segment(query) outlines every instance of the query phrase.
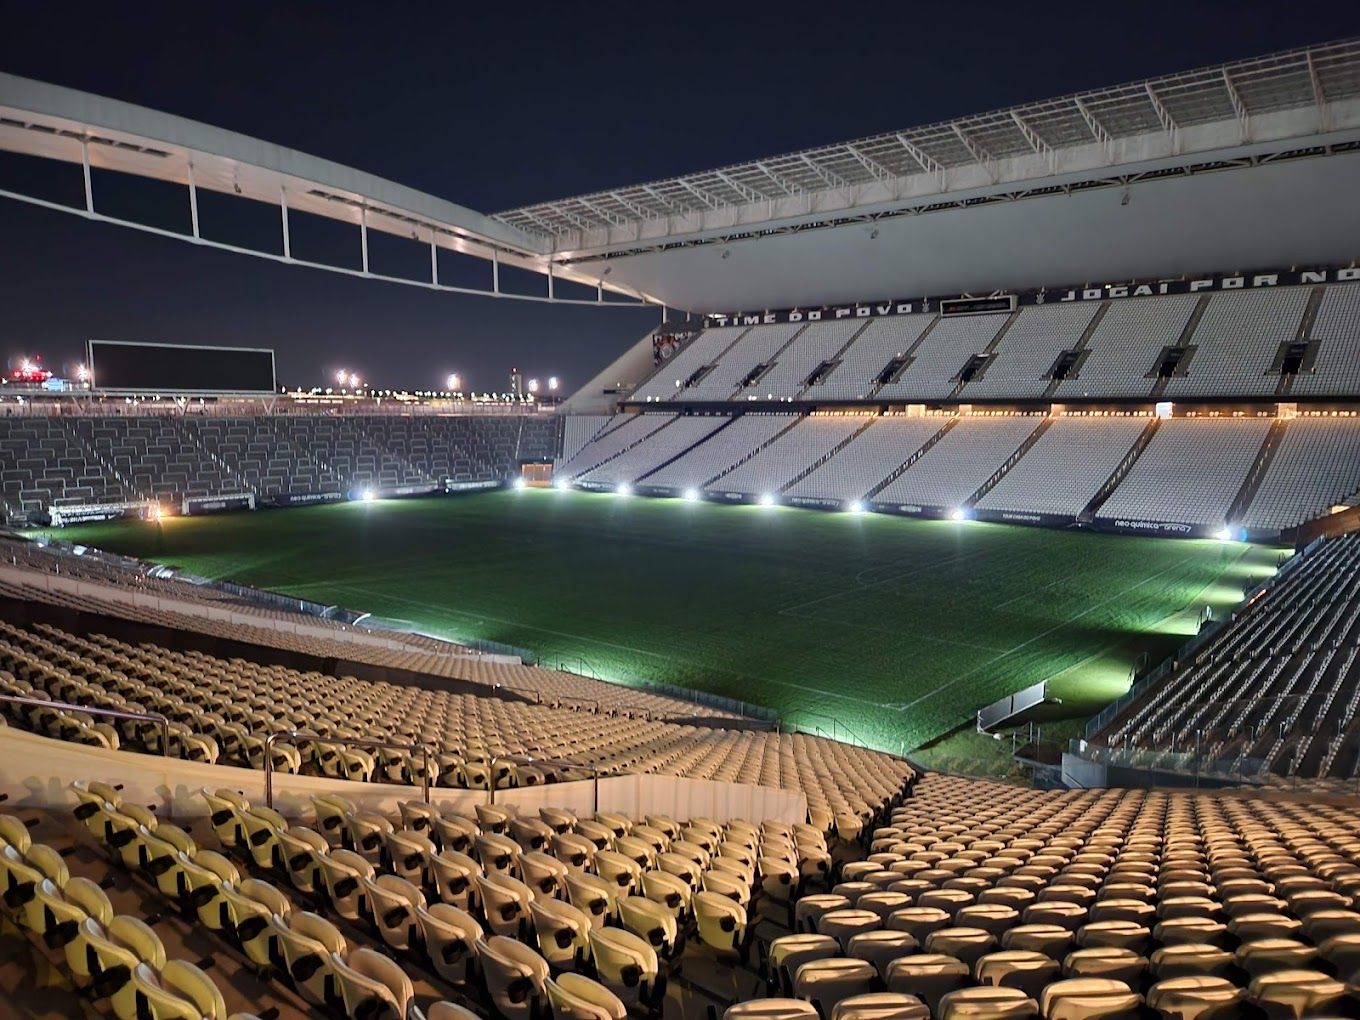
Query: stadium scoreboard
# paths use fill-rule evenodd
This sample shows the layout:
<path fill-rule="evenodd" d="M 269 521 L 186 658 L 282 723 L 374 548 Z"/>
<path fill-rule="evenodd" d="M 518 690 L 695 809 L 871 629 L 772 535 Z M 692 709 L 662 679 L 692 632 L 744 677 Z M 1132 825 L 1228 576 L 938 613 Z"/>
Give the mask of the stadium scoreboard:
<path fill-rule="evenodd" d="M 228 394 L 268 394 L 276 391 L 274 350 L 270 349 L 205 346 L 127 341 L 88 340 L 87 345 L 87 362 L 93 389 L 107 393 L 187 395 Z"/>

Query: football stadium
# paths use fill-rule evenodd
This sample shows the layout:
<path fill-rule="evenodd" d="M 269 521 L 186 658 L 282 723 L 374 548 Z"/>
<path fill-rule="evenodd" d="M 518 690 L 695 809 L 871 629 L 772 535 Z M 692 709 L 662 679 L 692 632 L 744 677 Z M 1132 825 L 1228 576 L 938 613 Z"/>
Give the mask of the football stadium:
<path fill-rule="evenodd" d="M 8 367 L 0 398 L 0 1015 L 165 1020 L 951 1020 L 1360 1016 L 1360 196 L 1360 40 L 1344 38 L 766 156 L 487 213 L 268 138 L 34 78 L 0 73 L 0 171 L 0 204 L 233 264 L 255 260 L 285 282 L 324 273 L 342 288 L 528 306 L 551 315 L 651 315 L 651 326 L 580 367 L 578 385 L 510 370 L 508 387 L 381 388 L 350 364 L 316 385 L 284 376 L 288 338 L 225 344 L 88 337 L 68 368 L 27 355 Z M 125 185 L 176 195 L 183 224 L 139 219 L 113 199 Z M 356 265 L 318 261 L 299 241 L 316 223 L 351 240 Z M 265 248 L 216 234 L 223 203 L 268 221 Z M 395 244 L 414 257 L 399 274 L 383 258 Z"/>

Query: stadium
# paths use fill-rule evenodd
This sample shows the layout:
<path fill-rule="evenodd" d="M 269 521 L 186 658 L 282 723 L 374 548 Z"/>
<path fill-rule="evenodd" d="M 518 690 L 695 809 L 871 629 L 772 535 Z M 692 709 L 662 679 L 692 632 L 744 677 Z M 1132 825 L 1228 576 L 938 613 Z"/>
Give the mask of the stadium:
<path fill-rule="evenodd" d="M 166 1020 L 906 1020 L 1360 1016 L 1360 196 L 1360 39 L 1296 48 L 488 213 L 270 139 L 28 77 L 0 73 L 0 154 L 45 184 L 64 174 L 66 198 L 0 178 L 3 207 L 35 209 L 289 275 L 300 266 L 355 287 L 612 315 L 651 314 L 652 327 L 584 368 L 582 385 L 512 371 L 509 387 L 381 388 L 349 364 L 315 386 L 284 378 L 277 346 L 88 338 L 70 371 L 26 354 L 0 384 L 0 994 L 7 1015 Z M 183 225 L 136 219 L 112 200 L 127 185 L 175 195 Z M 209 228 L 226 204 L 266 215 L 268 246 L 226 240 Z M 351 239 L 356 265 L 314 259 L 299 240 L 318 223 Z M 383 258 L 398 245 L 413 256 L 398 273 Z"/>

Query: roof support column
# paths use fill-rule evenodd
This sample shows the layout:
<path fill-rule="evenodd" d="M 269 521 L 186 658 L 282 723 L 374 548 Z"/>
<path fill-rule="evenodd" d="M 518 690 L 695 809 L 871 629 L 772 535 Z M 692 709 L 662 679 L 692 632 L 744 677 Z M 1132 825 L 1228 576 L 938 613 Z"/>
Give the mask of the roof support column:
<path fill-rule="evenodd" d="M 500 286 L 499 269 L 499 255 L 497 249 L 492 249 L 492 293 L 499 296 L 501 292 Z"/>
<path fill-rule="evenodd" d="M 368 241 L 367 224 L 367 210 L 365 205 L 361 209 L 361 249 L 362 271 L 364 275 L 369 275 Z"/>
<path fill-rule="evenodd" d="M 85 202 L 86 212 L 92 215 L 94 211 L 92 188 L 92 177 L 87 140 L 82 139 L 82 162 Z"/>
<path fill-rule="evenodd" d="M 197 192 L 194 177 L 192 159 L 187 164 L 187 181 L 191 218 L 192 237 L 196 240 L 200 239 L 200 233 L 199 214 L 197 202 Z"/>
<path fill-rule="evenodd" d="M 439 286 L 437 247 L 434 231 L 431 231 L 430 240 L 430 255 L 431 277 L 432 286 Z"/>
<path fill-rule="evenodd" d="M 291 259 L 291 245 L 289 223 L 289 213 L 286 196 L 286 191 L 281 185 L 280 190 L 280 201 L 283 254 L 285 259 Z"/>

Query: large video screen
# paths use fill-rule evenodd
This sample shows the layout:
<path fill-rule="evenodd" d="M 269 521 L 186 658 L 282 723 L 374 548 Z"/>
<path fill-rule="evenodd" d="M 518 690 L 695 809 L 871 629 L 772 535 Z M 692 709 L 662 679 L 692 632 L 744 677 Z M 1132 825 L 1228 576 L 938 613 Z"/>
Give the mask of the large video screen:
<path fill-rule="evenodd" d="M 249 393 L 272 393 L 275 389 L 274 352 L 270 349 L 231 348 L 115 341 L 90 340 L 87 345 L 92 384 L 96 390 L 123 392 L 150 392 L 164 394 Z"/>

